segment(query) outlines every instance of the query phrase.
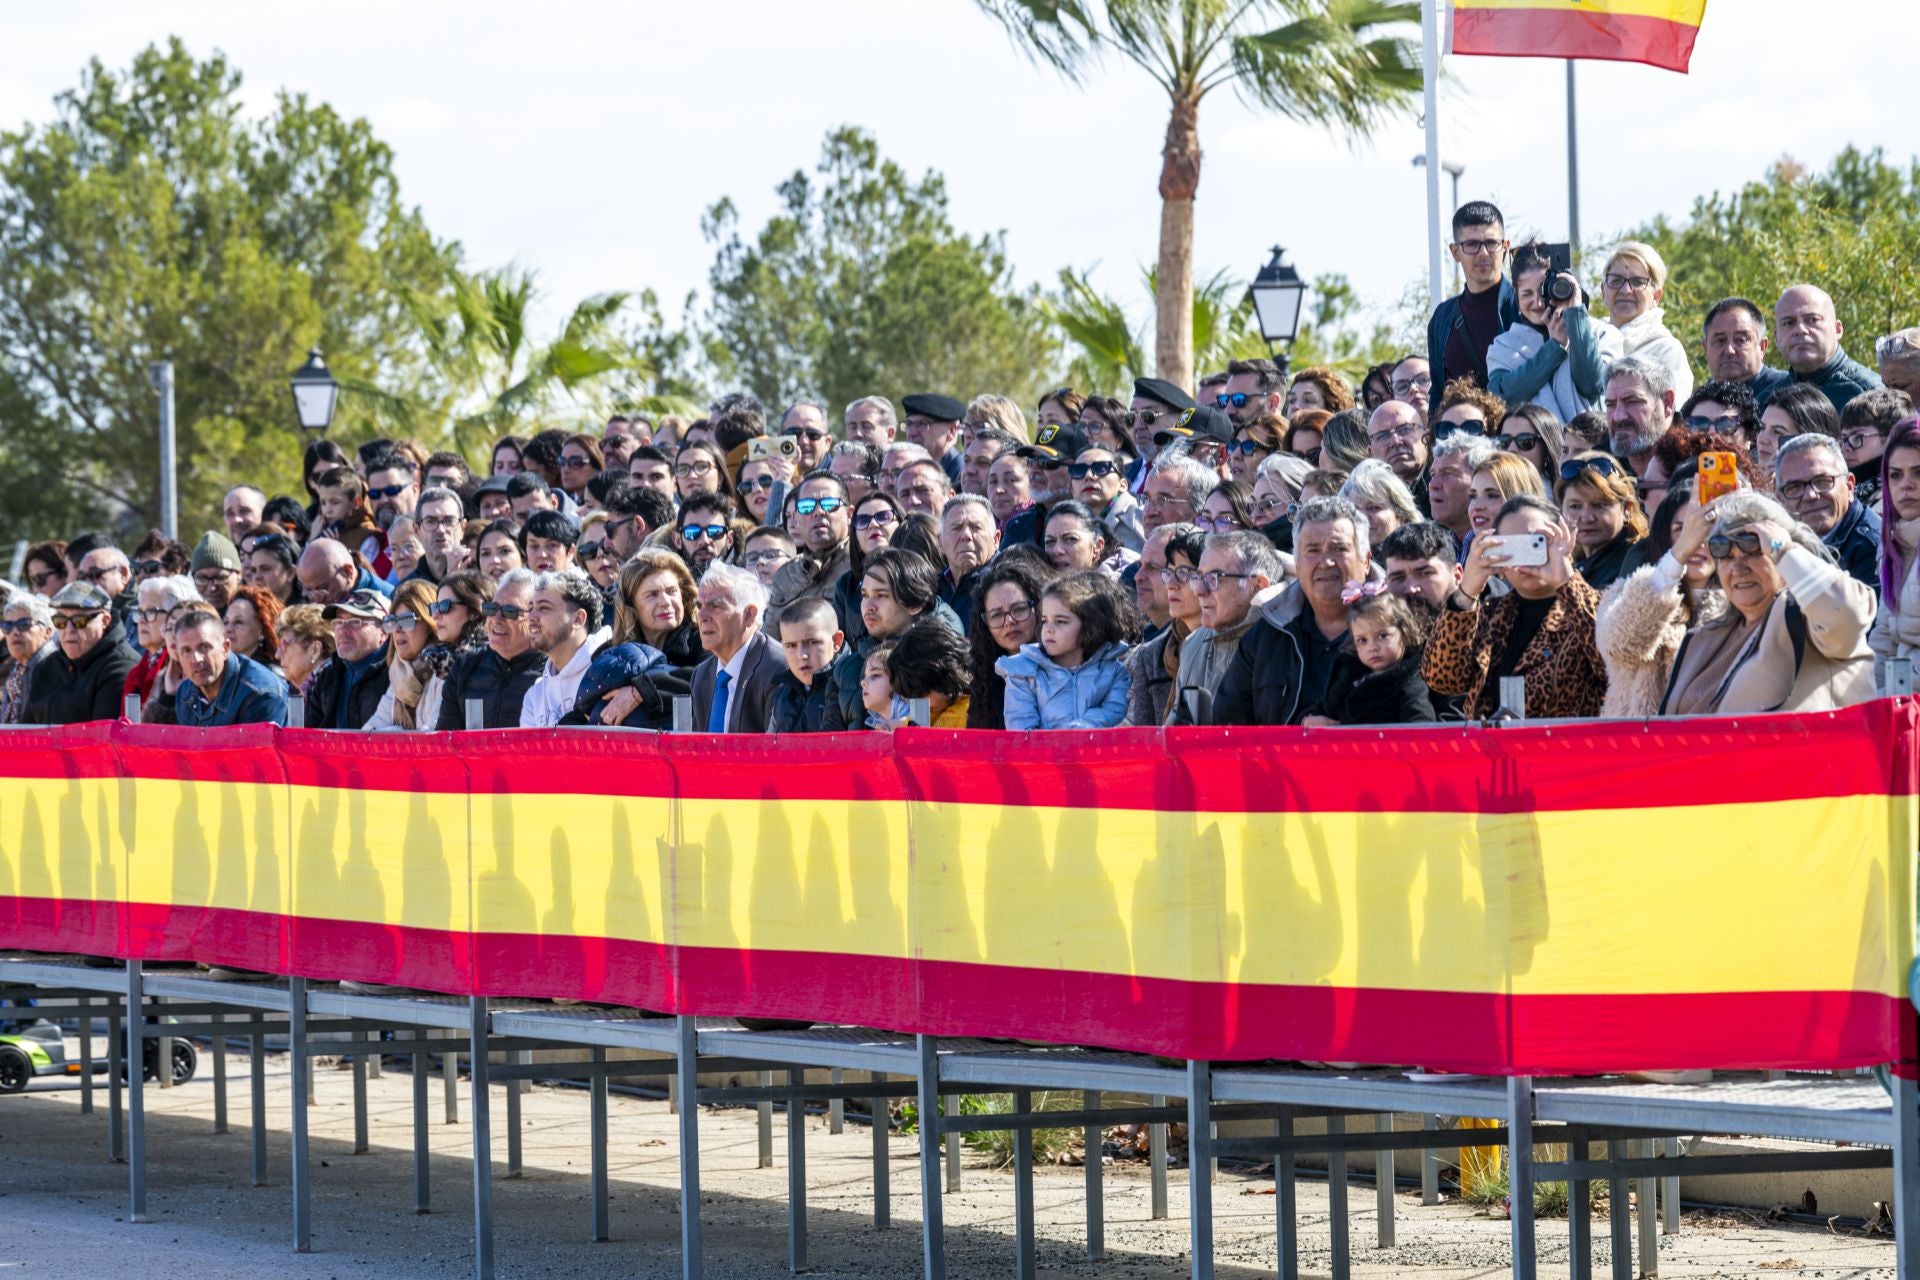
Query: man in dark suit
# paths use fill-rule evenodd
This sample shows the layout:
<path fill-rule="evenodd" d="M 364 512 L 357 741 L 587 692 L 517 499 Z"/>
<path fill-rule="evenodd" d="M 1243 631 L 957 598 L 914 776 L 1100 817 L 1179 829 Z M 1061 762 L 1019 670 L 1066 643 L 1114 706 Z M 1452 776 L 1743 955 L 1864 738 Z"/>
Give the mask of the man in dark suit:
<path fill-rule="evenodd" d="M 708 656 L 692 671 L 693 730 L 709 732 L 766 733 L 776 685 L 787 669 L 781 646 L 762 631 L 760 622 L 767 605 L 767 592 L 754 573 L 717 560 L 701 576 L 695 607 L 702 645 Z"/>

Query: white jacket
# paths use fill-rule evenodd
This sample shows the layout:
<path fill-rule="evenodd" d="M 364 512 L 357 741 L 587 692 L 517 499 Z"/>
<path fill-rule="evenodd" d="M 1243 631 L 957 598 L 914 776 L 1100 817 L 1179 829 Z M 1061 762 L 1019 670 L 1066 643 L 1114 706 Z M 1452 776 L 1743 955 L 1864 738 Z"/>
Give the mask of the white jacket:
<path fill-rule="evenodd" d="M 574 709 L 580 685 L 596 653 L 611 639 L 611 628 L 603 627 L 588 636 L 563 669 L 555 670 L 550 658 L 541 674 L 529 689 L 522 704 L 520 723 L 521 728 L 548 728 L 558 725 L 562 717 Z"/>
<path fill-rule="evenodd" d="M 1620 327 L 1624 356 L 1636 356 L 1660 364 L 1668 371 L 1674 395 L 1674 405 L 1676 412 L 1694 392 L 1694 379 L 1684 345 L 1665 325 L 1663 307 L 1655 306 Z"/>

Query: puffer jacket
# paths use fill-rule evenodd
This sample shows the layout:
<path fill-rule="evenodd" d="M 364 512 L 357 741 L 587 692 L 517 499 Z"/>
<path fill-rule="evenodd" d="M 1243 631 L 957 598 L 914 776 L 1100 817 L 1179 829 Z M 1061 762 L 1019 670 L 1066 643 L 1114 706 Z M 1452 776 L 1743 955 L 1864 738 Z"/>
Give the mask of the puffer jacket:
<path fill-rule="evenodd" d="M 1253 596 L 1246 614 L 1237 624 L 1219 629 L 1203 627 L 1194 631 L 1181 646 L 1166 723 L 1180 725 L 1210 723 L 1213 698 L 1239 649 L 1240 641 L 1260 618 L 1262 609 L 1281 595 L 1287 584 L 1277 583 L 1264 588 Z"/>
<path fill-rule="evenodd" d="M 996 668 L 1006 682 L 1005 723 L 1008 730 L 1112 728 L 1125 719 L 1132 678 L 1124 658 L 1130 650 L 1125 644 L 1110 644 L 1087 656 L 1077 668 L 1062 667 L 1036 643 L 1023 645 L 1020 652 L 997 659 Z"/>
<path fill-rule="evenodd" d="M 790 671 L 782 675 L 775 684 L 768 725 L 769 733 L 824 732 L 833 698 L 831 670 L 817 673 L 810 683 L 804 686 Z"/>
<path fill-rule="evenodd" d="M 1622 343 L 1621 355 L 1636 356 L 1659 364 L 1666 369 L 1670 377 L 1676 406 L 1683 404 L 1693 393 L 1694 379 L 1685 347 L 1664 323 L 1664 308 L 1655 306 L 1618 328 Z"/>
<path fill-rule="evenodd" d="M 1669 555 L 1615 582 L 1601 597 L 1595 625 L 1595 637 L 1607 674 L 1607 689 L 1599 714 L 1604 718 L 1644 719 L 1657 714 L 1672 670 L 1673 662 L 1685 637 L 1687 624 L 1682 569 Z M 1725 609 L 1724 596 L 1716 588 L 1704 593 L 1698 604 L 1704 619 L 1716 617 Z"/>
<path fill-rule="evenodd" d="M 1437 718 L 1429 688 L 1420 674 L 1422 656 L 1418 651 L 1378 673 L 1367 668 L 1354 653 L 1342 653 L 1334 665 L 1324 702 L 1310 714 L 1322 714 L 1344 726 L 1372 726 L 1434 722 Z"/>
<path fill-rule="evenodd" d="M 1568 341 L 1564 346 L 1524 319 L 1496 337 L 1487 354 L 1489 389 L 1511 406 L 1527 403 L 1543 406 L 1564 422 L 1581 412 L 1599 407 L 1604 399 L 1606 368 L 1622 355 L 1622 335 L 1608 322 L 1592 319 L 1583 308 L 1575 306 L 1567 312 Z"/>
<path fill-rule="evenodd" d="M 1325 697 L 1325 687 L 1310 687 L 1306 672 L 1307 656 L 1292 627 L 1310 609 L 1300 580 L 1291 577 L 1285 586 L 1249 613 L 1259 620 L 1243 633 L 1226 671 L 1214 689 L 1214 699 L 1208 722 L 1217 725 L 1295 725 Z M 1384 572 L 1378 563 L 1367 564 L 1368 581 L 1384 581 Z"/>
<path fill-rule="evenodd" d="M 531 649 L 511 659 L 504 659 L 490 647 L 468 654 L 455 663 L 447 680 L 436 728 L 443 733 L 466 729 L 465 702 L 476 699 L 482 702 L 482 727 L 489 729 L 518 728 L 524 698 L 546 664 L 546 655 Z"/>
<path fill-rule="evenodd" d="M 641 704 L 622 724 L 627 728 L 665 730 L 672 727 L 672 698 L 690 694 L 690 686 L 682 671 L 662 652 L 643 643 L 633 642 L 604 646 L 595 655 L 579 684 L 574 705 L 558 722 L 563 725 L 599 725 L 610 696 L 621 688 L 633 687 L 641 694 Z"/>

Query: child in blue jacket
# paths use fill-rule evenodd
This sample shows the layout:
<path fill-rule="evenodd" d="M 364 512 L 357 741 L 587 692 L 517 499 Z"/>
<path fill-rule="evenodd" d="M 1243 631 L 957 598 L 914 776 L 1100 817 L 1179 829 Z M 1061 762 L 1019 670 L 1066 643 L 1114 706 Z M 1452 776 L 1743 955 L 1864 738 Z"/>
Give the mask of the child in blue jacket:
<path fill-rule="evenodd" d="M 1009 730 L 1109 728 L 1121 724 L 1126 712 L 1132 677 L 1123 660 L 1139 627 L 1133 604 L 1110 577 L 1095 569 L 1068 573 L 1051 581 L 1041 594 L 1039 642 L 1024 644 L 1018 653 L 998 658 L 995 669 L 1005 679 L 1005 727 Z"/>

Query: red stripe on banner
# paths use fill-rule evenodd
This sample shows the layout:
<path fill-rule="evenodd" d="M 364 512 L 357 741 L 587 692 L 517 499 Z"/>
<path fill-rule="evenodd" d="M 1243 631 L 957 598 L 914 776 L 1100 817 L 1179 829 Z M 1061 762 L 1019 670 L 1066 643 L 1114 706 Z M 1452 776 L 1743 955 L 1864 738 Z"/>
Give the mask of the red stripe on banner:
<path fill-rule="evenodd" d="M 287 918 L 276 914 L 208 907 L 183 907 L 166 904 L 132 903 L 126 907 L 126 944 L 121 954 L 130 959 L 188 961 L 274 974 L 288 969 Z"/>
<path fill-rule="evenodd" d="M 101 956 L 120 956 L 124 951 L 124 911 L 121 904 L 113 901 L 0 895 L 0 945 L 31 951 L 69 952 Z"/>
<path fill-rule="evenodd" d="M 462 754 L 467 747 L 463 738 L 437 733 L 351 733 L 321 730 L 278 730 L 279 751 L 288 784 L 299 786 L 466 795 L 469 789 Z"/>
<path fill-rule="evenodd" d="M 468 933 L 322 918 L 296 917 L 290 920 L 291 935 L 288 941 L 293 966 L 300 976 L 322 980 L 370 982 L 420 988 L 452 995 L 474 995 L 473 940 Z"/>
<path fill-rule="evenodd" d="M 1463 55 L 1542 57 L 1639 62 L 1686 74 L 1699 28 L 1682 23 L 1639 15 L 1584 13 L 1561 10 L 1454 7 L 1452 52 Z"/>

